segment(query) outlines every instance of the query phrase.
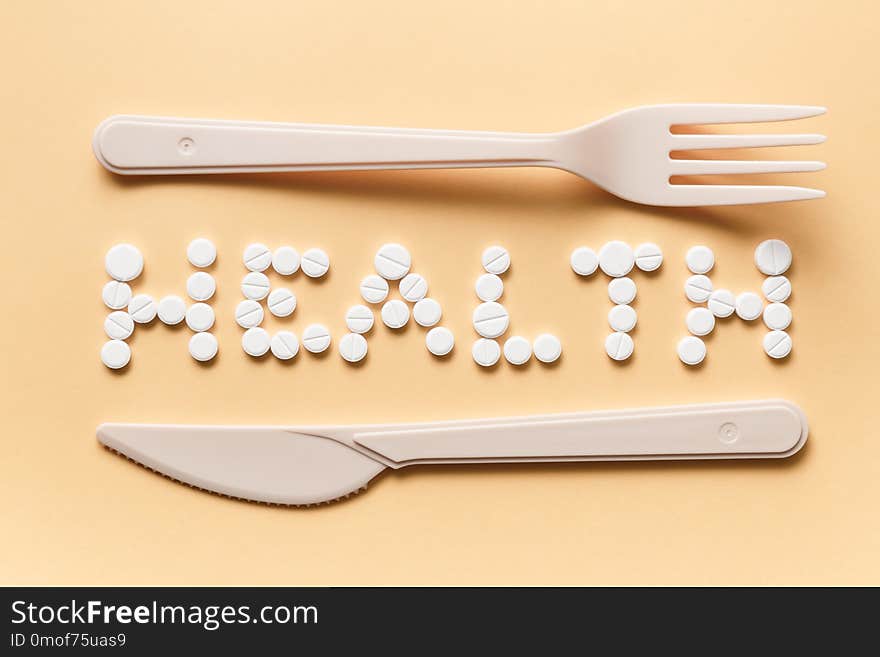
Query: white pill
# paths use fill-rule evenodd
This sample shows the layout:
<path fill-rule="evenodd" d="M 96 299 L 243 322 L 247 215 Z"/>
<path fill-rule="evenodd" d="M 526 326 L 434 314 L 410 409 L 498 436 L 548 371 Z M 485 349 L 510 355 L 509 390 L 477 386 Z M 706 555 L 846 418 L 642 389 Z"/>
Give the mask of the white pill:
<path fill-rule="evenodd" d="M 293 313 L 297 304 L 297 300 L 293 292 L 285 288 L 275 288 L 269 295 L 267 301 L 267 305 L 270 312 L 277 317 L 287 317 Z"/>
<path fill-rule="evenodd" d="M 299 350 L 299 342 L 296 335 L 289 331 L 280 331 L 271 337 L 270 348 L 273 355 L 280 360 L 289 360 L 295 357 Z"/>
<path fill-rule="evenodd" d="M 201 268 L 209 267 L 215 262 L 217 253 L 215 245 L 209 240 L 205 238 L 197 238 L 190 242 L 187 248 L 187 259 L 193 266 Z"/>
<path fill-rule="evenodd" d="M 713 290 L 713 286 L 710 279 L 704 275 L 692 275 L 686 281 L 684 287 L 685 293 L 688 299 L 695 303 L 703 303 L 708 300 Z"/>
<path fill-rule="evenodd" d="M 616 304 L 630 304 L 635 299 L 637 290 L 636 285 L 632 279 L 628 277 L 614 278 L 608 283 L 608 293 L 611 300 Z"/>
<path fill-rule="evenodd" d="M 187 309 L 185 317 L 186 323 L 189 328 L 196 332 L 202 332 L 207 331 L 214 326 L 215 318 L 215 314 L 211 306 L 205 303 L 200 302 L 194 304 Z"/>
<path fill-rule="evenodd" d="M 504 307 L 496 302 L 484 302 L 475 309 L 472 316 L 472 320 L 474 328 L 479 335 L 486 338 L 497 338 L 506 332 L 509 326 L 509 317 L 508 313 Z"/>
<path fill-rule="evenodd" d="M 440 321 L 442 314 L 442 309 L 440 304 L 436 300 L 426 297 L 415 304 L 412 311 L 413 317 L 417 324 L 423 327 L 430 327 L 435 325 Z"/>
<path fill-rule="evenodd" d="M 521 336 L 513 336 L 505 341 L 503 351 L 505 358 L 508 362 L 514 365 L 523 365 L 531 358 L 532 352 L 532 347 L 529 341 Z"/>
<path fill-rule="evenodd" d="M 478 298 L 482 301 L 496 301 L 503 295 L 503 281 L 497 274 L 485 273 L 478 278 L 475 284 L 475 290 Z"/>
<path fill-rule="evenodd" d="M 134 321 L 128 313 L 123 311 L 114 311 L 109 314 L 105 320 L 104 325 L 105 333 L 109 338 L 117 340 L 125 340 L 130 337 L 134 330 Z"/>
<path fill-rule="evenodd" d="M 435 327 L 428 331 L 425 338 L 428 351 L 432 354 L 439 357 L 445 356 L 451 352 L 454 346 L 454 335 L 448 328 L 442 327 Z"/>
<path fill-rule="evenodd" d="M 242 278 L 241 289 L 242 293 L 245 298 L 259 301 L 263 299 L 269 294 L 270 288 L 270 282 L 268 278 L 264 273 L 258 272 L 250 272 Z"/>
<path fill-rule="evenodd" d="M 215 357 L 218 352 L 218 342 L 216 337 L 210 332 L 197 332 L 189 339 L 189 352 L 193 359 L 200 362 L 204 362 L 209 361 Z"/>
<path fill-rule="evenodd" d="M 583 276 L 588 276 L 593 274 L 599 266 L 599 260 L 597 254 L 591 249 L 587 247 L 578 247 L 572 253 L 570 257 L 570 263 L 571 267 L 576 274 Z"/>
<path fill-rule="evenodd" d="M 562 346 L 560 340 L 554 335 L 545 333 L 540 335 L 534 340 L 533 347 L 534 354 L 537 360 L 543 363 L 551 363 L 556 361 L 561 356 L 562 350 Z"/>
<path fill-rule="evenodd" d="M 614 331 L 621 332 L 629 332 L 634 328 L 637 322 L 637 313 L 631 306 L 624 304 L 619 304 L 610 309 L 608 316 L 608 320 L 611 327 Z"/>
<path fill-rule="evenodd" d="M 120 310 L 124 308 L 129 304 L 132 294 L 130 286 L 126 283 L 114 280 L 111 280 L 105 284 L 102 290 L 102 300 L 107 307 L 114 310 Z"/>
<path fill-rule="evenodd" d="M 308 351 L 316 354 L 325 351 L 329 346 L 331 342 L 331 337 L 328 329 L 324 326 L 320 324 L 311 324 L 304 329 L 302 336 L 302 345 Z"/>
<path fill-rule="evenodd" d="M 774 330 L 769 332 L 764 336 L 763 343 L 763 347 L 768 356 L 777 359 L 785 358 L 789 355 L 792 349 L 792 340 L 789 334 L 782 330 Z"/>
<path fill-rule="evenodd" d="M 261 272 L 266 270 L 270 266 L 272 258 L 271 252 L 267 246 L 261 243 L 252 243 L 246 247 L 243 253 L 243 261 L 245 266 L 248 270 Z"/>
<path fill-rule="evenodd" d="M 130 244 L 117 244 L 108 251 L 105 257 L 105 267 L 108 274 L 117 281 L 126 282 L 130 281 L 138 277 L 142 273 L 144 264 L 143 256 L 137 248 Z"/>
<path fill-rule="evenodd" d="M 707 352 L 705 343 L 699 337 L 691 336 L 687 336 L 679 341 L 677 348 L 677 352 L 680 359 L 683 363 L 692 366 L 697 365 L 704 360 Z"/>
<path fill-rule="evenodd" d="M 765 324 L 769 329 L 779 331 L 787 329 L 790 325 L 792 321 L 792 313 L 790 307 L 783 303 L 771 303 L 763 310 L 763 320 Z"/>
<path fill-rule="evenodd" d="M 792 260 L 792 253 L 788 245 L 781 240 L 775 239 L 770 239 L 760 243 L 756 249 L 755 254 L 755 263 L 758 269 L 767 276 L 777 276 L 785 273 L 790 267 Z"/>
<path fill-rule="evenodd" d="M 723 318 L 728 317 L 734 313 L 736 305 L 736 301 L 733 293 L 725 289 L 719 289 L 712 292 L 709 297 L 707 304 L 709 309 L 716 317 Z"/>
<path fill-rule="evenodd" d="M 425 278 L 419 274 L 415 273 L 408 273 L 399 283 L 399 292 L 404 299 L 412 303 L 416 302 L 422 299 L 426 296 L 428 289 L 428 284 Z"/>
<path fill-rule="evenodd" d="M 388 300 L 382 307 L 381 312 L 381 317 L 384 324 L 390 328 L 395 329 L 403 328 L 409 320 L 410 316 L 410 311 L 408 307 L 404 302 L 397 299 Z"/>
<path fill-rule="evenodd" d="M 765 279 L 762 285 L 762 292 L 767 300 L 773 302 L 783 302 L 787 301 L 791 294 L 792 290 L 791 284 L 788 278 L 784 276 L 772 276 Z"/>
<path fill-rule="evenodd" d="M 213 277 L 209 273 L 200 271 L 193 274 L 187 279 L 186 285 L 187 293 L 193 300 L 200 301 L 205 301 L 211 298 L 214 294 L 216 290 L 216 283 Z"/>
<path fill-rule="evenodd" d="M 509 269 L 511 262 L 509 252 L 504 247 L 497 245 L 493 245 L 484 250 L 481 257 L 481 263 L 486 272 L 498 275 L 505 273 Z"/>
<path fill-rule="evenodd" d="M 500 358 L 501 352 L 500 346 L 495 340 L 483 338 L 479 338 L 474 343 L 472 347 L 472 356 L 475 362 L 481 366 L 486 367 L 490 367 L 496 364 Z"/>
<path fill-rule="evenodd" d="M 282 246 L 275 250 L 272 256 L 271 264 L 274 270 L 278 273 L 284 275 L 291 275 L 295 273 L 299 270 L 301 261 L 300 255 L 297 250 L 289 246 Z"/>
<path fill-rule="evenodd" d="M 377 272 L 381 277 L 387 280 L 398 280 L 402 278 L 409 272 L 411 265 L 411 257 L 406 248 L 399 244 L 393 243 L 388 243 L 381 246 L 374 258 L 374 265 Z"/>
<path fill-rule="evenodd" d="M 303 253 L 301 263 L 301 269 L 309 278 L 318 278 L 326 274 L 330 266 L 330 259 L 326 252 L 318 248 L 311 248 Z"/>
<path fill-rule="evenodd" d="M 631 247 L 624 242 L 618 240 L 614 240 L 603 245 L 598 253 L 599 266 L 606 275 L 613 277 L 620 277 L 625 276 L 632 270 L 635 260 L 635 255 Z"/>
<path fill-rule="evenodd" d="M 641 270 L 647 272 L 655 271 L 661 266 L 663 259 L 662 251 L 659 246 L 653 243 L 642 243 L 635 248 L 635 264 Z"/>
<path fill-rule="evenodd" d="M 237 306 L 235 312 L 235 317 L 236 321 L 242 328 L 249 329 L 257 326 L 262 323 L 264 316 L 264 312 L 262 307 L 258 301 L 248 299 L 240 302 Z"/>
<path fill-rule="evenodd" d="M 101 353 L 101 359 L 105 366 L 111 369 L 119 369 L 124 367 L 129 363 L 131 356 L 131 350 L 128 344 L 120 340 L 109 340 L 102 346 Z"/>
<path fill-rule="evenodd" d="M 345 323 L 350 332 L 361 334 L 369 332 L 372 328 L 374 324 L 374 314 L 369 308 L 363 305 L 354 305 L 347 310 L 345 317 Z"/>
<path fill-rule="evenodd" d="M 704 307 L 690 309 L 686 317 L 686 325 L 690 333 L 696 336 L 703 336 L 707 335 L 713 331 L 716 323 L 715 315 L 711 311 Z"/>
<path fill-rule="evenodd" d="M 138 294 L 133 297 L 130 302 L 127 309 L 129 314 L 135 322 L 145 324 L 150 322 L 156 317 L 157 311 L 157 307 L 155 302 L 152 297 L 146 294 Z"/>
<path fill-rule="evenodd" d="M 736 297 L 735 304 L 735 309 L 737 316 L 744 320 L 751 321 L 760 317 L 763 309 L 763 301 L 758 294 L 751 292 L 743 292 Z"/>
<path fill-rule="evenodd" d="M 185 319 L 186 309 L 186 302 L 180 297 L 176 295 L 169 295 L 162 298 L 159 302 L 157 308 L 157 314 L 160 320 L 165 324 L 170 326 L 178 324 Z"/>
<path fill-rule="evenodd" d="M 614 360 L 621 361 L 628 359 L 632 354 L 634 350 L 634 343 L 631 337 L 627 333 L 621 332 L 615 332 L 608 335 L 605 340 L 605 349 L 608 356 Z"/>
<path fill-rule="evenodd" d="M 271 342 L 270 337 L 267 331 L 260 327 L 252 327 L 245 331 L 242 336 L 242 349 L 249 355 L 253 357 L 260 357 L 264 355 L 269 351 Z"/>
<path fill-rule="evenodd" d="M 366 356 L 368 349 L 367 341 L 361 334 L 355 333 L 348 333 L 340 339 L 339 350 L 341 357 L 348 362 L 353 363 L 359 362 Z"/>
<path fill-rule="evenodd" d="M 360 288 L 360 292 L 363 299 L 369 303 L 376 304 L 383 302 L 387 298 L 389 291 L 389 286 L 387 281 L 383 278 L 375 274 L 370 274 L 361 281 Z"/>
<path fill-rule="evenodd" d="M 690 247 L 686 254 L 686 263 L 689 270 L 695 274 L 706 274 L 714 267 L 715 261 L 715 257 L 713 251 L 708 247 L 701 245 Z"/>

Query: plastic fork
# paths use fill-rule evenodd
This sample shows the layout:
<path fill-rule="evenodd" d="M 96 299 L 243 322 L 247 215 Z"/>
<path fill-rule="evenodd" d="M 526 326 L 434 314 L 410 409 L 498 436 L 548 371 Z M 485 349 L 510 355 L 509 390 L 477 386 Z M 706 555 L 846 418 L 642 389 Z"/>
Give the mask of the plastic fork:
<path fill-rule="evenodd" d="M 671 126 L 785 121 L 820 115 L 826 108 L 813 106 L 722 104 L 667 104 L 630 108 L 583 127 L 556 133 L 509 133 L 229 121 L 120 115 L 108 118 L 97 127 L 92 143 L 99 162 L 114 173 L 138 175 L 303 171 L 546 166 L 569 171 L 622 198 L 638 203 L 663 206 L 701 206 L 780 202 L 824 197 L 824 191 L 796 186 L 707 184 L 672 184 L 671 176 L 750 174 L 819 171 L 826 165 L 818 161 L 672 159 L 672 151 L 820 144 L 826 137 L 814 134 L 674 134 Z"/>

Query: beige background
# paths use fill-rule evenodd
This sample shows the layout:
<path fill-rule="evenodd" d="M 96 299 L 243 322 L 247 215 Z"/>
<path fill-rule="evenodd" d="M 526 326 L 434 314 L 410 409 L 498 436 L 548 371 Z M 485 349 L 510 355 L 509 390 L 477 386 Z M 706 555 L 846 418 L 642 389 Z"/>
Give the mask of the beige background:
<path fill-rule="evenodd" d="M 873 161 L 878 143 L 878 11 L 871 2 L 344 2 L 38 2 L 6 1 L 0 50 L 4 156 L 0 165 L 5 316 L 0 326 L 3 347 L 0 580 L 7 584 L 691 584 L 880 583 L 880 448 L 876 428 L 878 195 Z M 476 129 L 547 131 L 573 127 L 633 105 L 673 101 L 784 102 L 828 105 L 831 113 L 784 129 L 828 133 L 828 144 L 777 153 L 829 161 L 827 172 L 766 178 L 826 188 L 828 199 L 782 205 L 691 210 L 654 209 L 622 202 L 567 174 L 547 169 L 125 179 L 104 172 L 90 152 L 91 131 L 107 114 L 126 113 Z M 813 429 L 806 451 L 788 462 L 425 468 L 383 476 L 364 493 L 345 502 L 309 510 L 266 507 L 198 492 L 151 473 L 98 447 L 93 430 L 102 421 L 222 423 L 314 423 L 409 421 L 772 397 L 782 396 L 803 405 Z M 376 247 L 389 239 L 407 244 L 459 340 L 454 355 L 444 362 L 428 356 L 418 326 L 395 335 L 381 327 L 371 336 L 369 361 L 361 368 L 303 354 L 290 366 L 245 357 L 231 313 L 239 297 L 240 249 L 253 240 L 327 249 L 334 262 L 328 281 L 292 280 L 301 303 L 292 320 L 266 322 L 300 331 L 308 322 L 325 321 L 337 336 Z M 103 254 L 116 241 L 139 245 L 148 263 L 135 291 L 184 294 L 186 243 L 201 234 L 216 241 L 220 358 L 207 368 L 187 355 L 188 332 L 157 325 L 137 329 L 129 371 L 115 375 L 101 366 Z M 719 323 L 704 368 L 688 370 L 677 361 L 673 345 L 684 332 L 683 253 L 692 243 L 708 243 L 717 253 L 716 283 L 735 290 L 758 289 L 762 279 L 751 260 L 757 242 L 782 237 L 794 248 L 794 353 L 786 363 L 773 363 L 761 352 L 762 327 L 733 319 Z M 513 333 L 557 332 L 566 352 L 558 366 L 480 371 L 470 360 L 472 293 L 482 248 L 497 241 L 509 247 L 515 264 L 505 281 Z M 658 275 L 639 275 L 637 355 L 625 366 L 612 364 L 602 351 L 608 305 L 603 277 L 577 280 L 566 263 L 572 247 L 611 239 L 658 242 L 668 258 Z"/>

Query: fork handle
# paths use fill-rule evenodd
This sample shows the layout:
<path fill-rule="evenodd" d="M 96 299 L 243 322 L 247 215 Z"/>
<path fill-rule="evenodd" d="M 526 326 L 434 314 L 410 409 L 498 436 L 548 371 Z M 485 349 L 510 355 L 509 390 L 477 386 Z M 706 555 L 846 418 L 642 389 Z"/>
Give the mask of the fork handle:
<path fill-rule="evenodd" d="M 107 169 L 120 174 L 169 174 L 391 169 L 490 167 L 553 165 L 554 134 L 543 134 L 434 130 L 331 125 L 228 121 L 118 115 L 105 119 L 94 132 L 93 145 L 96 156 Z"/>

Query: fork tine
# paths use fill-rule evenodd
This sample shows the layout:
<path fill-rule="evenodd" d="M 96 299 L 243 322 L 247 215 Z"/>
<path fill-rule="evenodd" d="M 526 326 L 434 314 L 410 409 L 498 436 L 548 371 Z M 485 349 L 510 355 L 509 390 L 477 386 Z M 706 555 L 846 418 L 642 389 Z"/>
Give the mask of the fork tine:
<path fill-rule="evenodd" d="M 711 149 L 767 147 L 778 146 L 810 145 L 823 143 L 826 139 L 825 135 L 815 134 L 772 134 L 762 135 L 704 134 L 677 134 L 672 136 L 671 150 L 688 150 Z"/>
<path fill-rule="evenodd" d="M 790 120 L 811 117 L 826 113 L 826 108 L 818 106 L 741 104 L 681 104 L 665 106 L 669 109 L 668 115 L 670 125 L 768 122 Z"/>
<path fill-rule="evenodd" d="M 768 160 L 764 161 L 732 160 L 674 160 L 670 161 L 670 175 L 703 175 L 726 174 L 747 174 L 820 171 L 826 167 L 825 162 L 811 161 L 784 161 Z"/>
<path fill-rule="evenodd" d="M 743 204 L 768 203 L 812 199 L 825 197 L 825 192 L 821 190 L 794 186 L 713 185 L 676 185 L 668 185 L 669 194 L 669 202 L 663 205 L 683 207 L 688 206 L 734 205 Z"/>

